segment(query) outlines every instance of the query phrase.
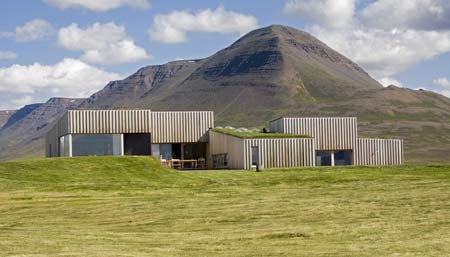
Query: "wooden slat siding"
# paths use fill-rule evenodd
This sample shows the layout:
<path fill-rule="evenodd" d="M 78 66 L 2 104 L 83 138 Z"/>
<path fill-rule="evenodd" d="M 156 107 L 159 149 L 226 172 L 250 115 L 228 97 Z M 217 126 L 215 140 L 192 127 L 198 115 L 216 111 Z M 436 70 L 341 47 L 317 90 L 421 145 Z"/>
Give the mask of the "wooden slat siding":
<path fill-rule="evenodd" d="M 355 165 L 362 166 L 371 166 L 394 165 L 401 165 L 404 163 L 403 154 L 403 140 L 399 139 L 378 139 L 362 138 L 358 138 L 356 142 L 356 146 L 355 150 L 354 159 Z"/>
<path fill-rule="evenodd" d="M 207 111 L 173 112 L 152 112 L 149 110 L 69 110 L 54 126 L 46 135 L 46 156 L 50 157 L 54 156 L 58 156 L 59 137 L 69 134 L 89 134 L 148 133 L 152 133 L 152 139 L 154 143 L 177 143 L 204 142 L 208 142 L 208 130 L 214 126 L 213 112 Z M 49 152 L 49 145 L 52 144 L 52 153 Z"/>
<path fill-rule="evenodd" d="M 354 149 L 356 137 L 357 137 L 357 120 L 353 117 L 327 117 L 319 118 L 311 117 L 309 118 L 282 118 L 271 122 L 270 127 L 271 131 L 273 132 L 309 135 L 316 139 L 315 142 L 315 150 L 343 150 Z"/>
<path fill-rule="evenodd" d="M 222 154 L 228 154 L 228 165 L 230 169 L 245 169 L 245 160 L 252 157 L 250 152 L 250 157 L 247 156 L 249 153 L 244 151 L 244 140 L 240 138 L 216 132 L 209 130 L 209 150 L 211 155 Z"/>
<path fill-rule="evenodd" d="M 310 138 L 286 138 L 274 139 L 270 138 L 260 139 L 244 139 L 212 131 L 210 131 L 210 151 L 211 155 L 218 154 L 228 154 L 229 169 L 251 169 L 252 155 L 251 150 L 253 146 L 258 146 L 259 151 L 260 163 L 264 168 L 314 166 L 315 164 L 315 158 L 314 139 Z"/>
<path fill-rule="evenodd" d="M 258 147 L 260 163 L 264 168 L 277 168 L 309 166 L 315 166 L 315 156 L 314 139 L 310 138 L 265 138 L 263 139 L 244 139 L 244 148 L 245 152 L 244 157 L 245 169 L 251 169 L 251 165 L 252 157 L 251 152 L 252 147 Z"/>
<path fill-rule="evenodd" d="M 69 124 L 69 133 L 74 134 L 91 134 L 114 133 L 151 133 L 150 115 L 151 111 L 149 110 L 68 110 Z"/>
<path fill-rule="evenodd" d="M 151 119 L 152 143 L 179 143 L 202 142 L 208 142 L 208 133 L 209 129 L 214 127 L 214 123 L 213 112 L 195 111 L 186 111 L 182 112 L 151 112 Z"/>

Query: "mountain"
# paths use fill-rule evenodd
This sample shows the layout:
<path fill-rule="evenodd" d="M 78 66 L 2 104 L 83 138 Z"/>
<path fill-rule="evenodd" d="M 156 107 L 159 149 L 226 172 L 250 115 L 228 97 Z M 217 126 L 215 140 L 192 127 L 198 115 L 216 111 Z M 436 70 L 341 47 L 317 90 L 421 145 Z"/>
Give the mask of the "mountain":
<path fill-rule="evenodd" d="M 14 113 L 0 131 L 0 159 L 15 159 L 29 157 L 42 157 L 45 153 L 44 141 L 45 133 L 51 128 L 51 124 L 61 117 L 67 109 L 77 108 L 81 101 L 80 99 L 58 98 L 51 98 L 45 103 L 28 105 L 20 109 Z"/>
<path fill-rule="evenodd" d="M 110 83 L 105 89 L 95 94 L 87 100 L 84 106 L 97 108 L 114 107 L 146 107 L 163 110 L 184 109 L 206 109 L 215 111 L 219 122 L 230 122 L 243 125 L 260 125 L 264 121 L 301 105 L 324 101 L 333 101 L 349 97 L 360 91 L 383 88 L 380 84 L 373 79 L 356 64 L 307 33 L 283 26 L 269 26 L 249 33 L 227 48 L 205 59 L 173 62 L 165 65 L 146 67 L 125 80 Z"/>
<path fill-rule="evenodd" d="M 406 160 L 410 162 L 440 162 L 447 161 L 447 156 L 450 151 L 450 99 L 428 91 L 400 88 L 392 86 L 385 88 L 372 78 L 358 65 L 309 34 L 290 27 L 276 25 L 256 30 L 249 33 L 228 47 L 207 58 L 195 60 L 174 61 L 166 64 L 145 67 L 123 80 L 110 82 L 107 86 L 87 99 L 79 99 L 69 108 L 150 108 L 156 110 L 214 110 L 217 125 L 248 126 L 261 127 L 267 125 L 267 121 L 284 115 L 307 116 L 358 116 L 360 124 L 360 134 L 367 136 L 401 137 L 405 139 Z M 7 136 L 9 141 L 21 136 L 30 139 L 25 130 L 35 131 L 34 138 L 39 141 L 51 122 L 68 107 L 62 104 L 56 111 L 43 114 L 46 126 L 37 131 L 37 124 L 22 123 L 16 130 L 27 124 L 28 128 L 11 136 L 12 130 L 0 132 L 0 144 Z M 0 158 L 5 159 L 5 149 L 0 150 Z M 20 149 L 26 143 L 22 142 L 14 145 Z"/>
<path fill-rule="evenodd" d="M 0 111 L 0 129 L 4 126 L 9 119 L 16 111 L 14 110 L 3 110 L 5 111 Z"/>
<path fill-rule="evenodd" d="M 24 118 L 30 113 L 42 105 L 43 104 L 37 103 L 39 104 L 33 104 L 27 105 L 18 110 L 11 114 L 5 122 L 1 129 L 5 129 L 10 126 L 11 126 L 15 123 L 18 122 Z"/>

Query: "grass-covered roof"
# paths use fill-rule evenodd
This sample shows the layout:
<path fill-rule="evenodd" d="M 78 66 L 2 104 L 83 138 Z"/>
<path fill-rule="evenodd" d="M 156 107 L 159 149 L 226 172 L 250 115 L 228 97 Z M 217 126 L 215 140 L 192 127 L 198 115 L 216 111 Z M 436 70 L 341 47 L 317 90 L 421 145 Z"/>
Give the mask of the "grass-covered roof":
<path fill-rule="evenodd" d="M 216 132 L 221 133 L 240 138 L 250 139 L 261 138 L 310 138 L 310 136 L 306 135 L 298 134 L 276 133 L 268 133 L 258 132 L 250 130 L 245 130 L 245 131 L 237 129 L 225 128 L 214 128 L 213 131 Z"/>

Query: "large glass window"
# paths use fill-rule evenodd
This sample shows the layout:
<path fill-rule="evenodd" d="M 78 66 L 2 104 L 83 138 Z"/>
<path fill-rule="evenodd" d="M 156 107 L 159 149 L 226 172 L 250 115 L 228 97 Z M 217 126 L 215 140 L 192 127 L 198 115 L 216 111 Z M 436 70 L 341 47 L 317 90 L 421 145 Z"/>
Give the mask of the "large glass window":
<path fill-rule="evenodd" d="M 72 135 L 72 152 L 73 156 L 92 156 L 115 155 L 121 155 L 122 150 L 122 145 L 121 134 L 80 134 L 78 135 Z"/>
<path fill-rule="evenodd" d="M 330 151 L 316 151 L 316 166 L 330 166 L 332 165 L 331 160 L 331 156 L 332 152 Z"/>
<path fill-rule="evenodd" d="M 63 136 L 59 138 L 59 156 L 62 157 L 64 156 L 65 141 L 64 139 L 65 137 Z"/>
<path fill-rule="evenodd" d="M 162 159 L 168 160 L 172 159 L 172 144 L 162 144 L 161 151 Z"/>
<path fill-rule="evenodd" d="M 160 144 L 152 144 L 151 146 L 152 156 L 159 159 L 161 154 L 160 149 Z"/>
<path fill-rule="evenodd" d="M 71 136 L 67 135 L 59 138 L 59 156 L 62 157 L 66 157 L 70 156 L 70 137 Z"/>
<path fill-rule="evenodd" d="M 341 151 L 335 151 L 334 155 L 335 163 L 336 166 L 347 165 L 352 165 L 352 151 L 348 150 L 343 150 Z"/>

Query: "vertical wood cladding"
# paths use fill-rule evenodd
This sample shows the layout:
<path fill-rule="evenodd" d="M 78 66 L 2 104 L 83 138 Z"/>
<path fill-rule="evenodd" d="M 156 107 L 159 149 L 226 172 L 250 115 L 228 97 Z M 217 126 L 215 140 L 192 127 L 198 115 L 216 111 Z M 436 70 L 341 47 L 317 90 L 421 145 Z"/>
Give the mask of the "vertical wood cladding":
<path fill-rule="evenodd" d="M 210 154 L 212 155 L 223 154 L 227 154 L 228 158 L 228 162 L 229 168 L 234 169 L 244 169 L 245 167 L 244 144 L 244 140 L 240 138 L 213 131 L 209 131 L 209 136 Z"/>
<path fill-rule="evenodd" d="M 314 140 L 311 138 L 267 138 L 265 139 L 244 139 L 244 151 L 245 155 L 244 159 L 245 161 L 244 165 L 246 169 L 251 169 L 252 153 L 251 151 L 252 147 L 258 147 L 259 163 L 265 168 L 274 168 L 278 167 L 282 168 L 287 167 L 315 166 L 315 151 Z"/>
<path fill-rule="evenodd" d="M 394 165 L 400 165 L 404 164 L 403 149 L 403 140 L 399 139 L 379 139 L 361 138 L 357 138 L 356 145 L 354 157 L 354 164 L 360 166 L 371 166 Z"/>
<path fill-rule="evenodd" d="M 69 134 L 105 134 L 128 133 L 147 133 L 151 132 L 151 110 L 73 110 L 68 111 L 69 129 Z"/>
<path fill-rule="evenodd" d="M 356 137 L 357 137 L 357 120 L 353 117 L 329 117 L 319 118 L 312 117 L 308 118 L 282 118 L 272 121 L 270 125 L 270 128 L 272 132 L 309 135 L 315 138 L 315 150 L 343 150 L 354 149 Z"/>
<path fill-rule="evenodd" d="M 204 142 L 208 142 L 208 130 L 214 127 L 214 123 L 213 112 L 152 112 L 151 114 L 152 142 L 157 143 L 164 143 L 168 142 L 173 143 Z"/>
<path fill-rule="evenodd" d="M 48 133 L 46 139 L 46 156 L 58 156 L 58 141 L 59 137 L 69 134 L 111 134 L 134 133 L 151 133 L 153 143 L 175 143 L 208 142 L 208 130 L 214 126 L 213 112 L 207 111 L 153 112 L 150 110 L 69 110 L 56 124 Z"/>
<path fill-rule="evenodd" d="M 315 157 L 314 140 L 311 138 L 275 138 L 253 139 L 245 139 L 232 136 L 221 133 L 210 131 L 210 150 L 212 155 L 217 154 L 228 154 L 229 169 L 251 169 L 252 161 L 252 147 L 258 147 L 259 162 L 264 168 L 287 167 L 315 166 Z"/>

